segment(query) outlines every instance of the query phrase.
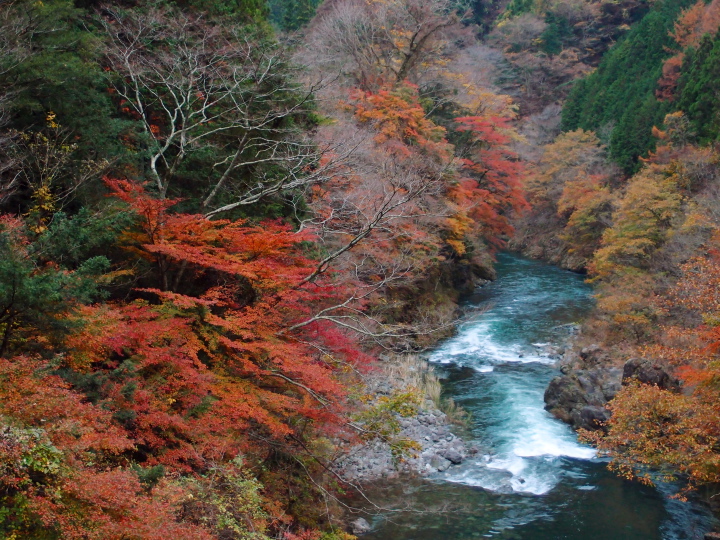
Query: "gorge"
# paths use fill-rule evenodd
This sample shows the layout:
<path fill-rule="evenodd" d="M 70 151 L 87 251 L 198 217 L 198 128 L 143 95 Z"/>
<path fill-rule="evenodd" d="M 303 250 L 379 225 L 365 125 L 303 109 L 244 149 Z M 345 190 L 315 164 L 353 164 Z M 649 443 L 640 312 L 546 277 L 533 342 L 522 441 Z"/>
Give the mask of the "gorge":
<path fill-rule="evenodd" d="M 574 431 L 544 410 L 543 393 L 554 373 L 557 350 L 568 338 L 568 332 L 592 307 L 592 289 L 584 281 L 584 276 L 512 254 L 501 253 L 497 261 L 498 279 L 483 287 L 465 301 L 466 317 L 456 336 L 447 340 L 431 353 L 428 359 L 440 368 L 446 393 L 473 415 L 467 437 L 480 448 L 477 455 L 443 473 L 436 473 L 423 480 L 391 482 L 389 488 L 370 490 L 376 501 L 388 502 L 396 511 L 376 515 L 371 521 L 377 528 L 365 537 L 372 540 L 412 540 L 490 538 L 506 539 L 673 540 L 700 538 L 712 526 L 713 518 L 703 505 L 670 499 L 678 487 L 660 483 L 657 489 L 618 478 L 606 469 L 606 460 L 596 458 L 595 450 L 578 442 Z M 403 513 L 401 501 L 412 507 Z"/>

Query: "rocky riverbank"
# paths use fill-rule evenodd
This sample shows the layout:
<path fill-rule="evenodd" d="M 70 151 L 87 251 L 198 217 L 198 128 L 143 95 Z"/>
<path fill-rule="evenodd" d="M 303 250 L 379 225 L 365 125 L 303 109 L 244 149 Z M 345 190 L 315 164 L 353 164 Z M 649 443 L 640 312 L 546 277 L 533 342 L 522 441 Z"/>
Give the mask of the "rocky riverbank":
<path fill-rule="evenodd" d="M 623 385 L 635 380 L 643 384 L 657 385 L 662 388 L 679 392 L 680 384 L 663 365 L 651 359 L 633 358 L 621 364 L 599 345 L 591 345 L 578 351 L 570 349 L 559 361 L 561 375 L 554 378 L 550 383 L 544 396 L 546 410 L 575 429 L 599 430 L 604 429 L 603 425 L 610 417 L 610 412 L 606 406 L 620 390 Z"/>
<path fill-rule="evenodd" d="M 379 370 L 365 377 L 365 390 L 374 402 L 397 393 L 412 390 L 423 394 L 419 414 L 407 417 L 396 416 L 401 429 L 392 437 L 414 442 L 418 449 L 415 453 L 399 462 L 393 456 L 391 445 L 380 438 L 354 446 L 336 463 L 335 470 L 345 480 L 355 483 L 363 483 L 410 473 L 422 475 L 445 470 L 460 463 L 478 450 L 469 447 L 452 430 L 453 421 L 440 409 L 440 384 L 426 361 L 415 356 L 390 354 L 379 359 Z M 459 297 L 470 294 L 496 277 L 492 261 L 484 251 L 477 249 L 475 258 L 447 261 L 437 266 L 429 272 L 424 280 L 414 283 L 408 289 L 398 288 L 388 296 L 389 302 L 403 306 L 403 315 L 398 314 L 398 319 L 405 317 L 411 320 L 422 320 L 430 318 L 430 323 L 447 329 L 394 344 L 400 349 L 428 348 L 454 333 L 454 325 L 450 324 L 461 316 Z M 428 305 L 433 309 L 427 312 Z"/>
<path fill-rule="evenodd" d="M 422 449 L 398 463 L 394 461 L 390 444 L 378 440 L 365 444 L 355 446 L 338 465 L 338 472 L 347 481 L 355 483 L 363 483 L 385 478 L 392 478 L 404 474 L 417 474 L 424 475 L 435 472 L 443 472 L 455 465 L 459 465 L 470 455 L 478 452 L 475 447 L 468 447 L 462 439 L 453 433 L 446 414 L 431 405 L 413 417 L 399 419 L 402 429 L 397 436 L 417 443 Z"/>
<path fill-rule="evenodd" d="M 440 410 L 440 384 L 431 367 L 426 361 L 416 356 L 407 356 L 400 358 L 387 359 L 384 368 L 366 380 L 368 394 L 374 396 L 375 404 L 380 400 L 402 393 L 411 392 L 421 394 L 421 401 L 414 415 L 393 414 L 399 430 L 392 437 L 393 441 L 409 441 L 417 448 L 401 460 L 395 459 L 389 442 L 380 437 L 355 445 L 336 463 L 336 473 L 349 482 L 362 484 L 385 478 L 392 478 L 404 474 L 415 474 L 424 475 L 435 472 L 442 472 L 453 466 L 461 463 L 470 455 L 476 453 L 477 449 L 470 447 L 454 431 L 453 420 L 444 412 Z"/>

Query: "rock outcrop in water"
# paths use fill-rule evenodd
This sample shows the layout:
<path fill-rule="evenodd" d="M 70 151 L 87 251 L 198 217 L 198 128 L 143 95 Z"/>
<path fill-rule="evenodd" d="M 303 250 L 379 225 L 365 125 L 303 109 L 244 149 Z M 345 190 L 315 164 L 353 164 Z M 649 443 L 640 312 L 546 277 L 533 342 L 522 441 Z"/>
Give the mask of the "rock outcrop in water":
<path fill-rule="evenodd" d="M 570 353 L 562 360 L 561 371 L 563 375 L 553 378 L 544 394 L 545 408 L 559 419 L 571 425 L 576 429 L 598 430 L 604 429 L 603 425 L 610 417 L 610 411 L 605 407 L 623 386 L 635 380 L 643 384 L 656 385 L 660 388 L 675 391 L 680 389 L 680 382 L 667 372 L 665 367 L 653 360 L 638 358 L 627 360 L 622 369 L 615 364 L 607 353 L 599 345 L 592 345 L 581 350 L 579 354 Z"/>
<path fill-rule="evenodd" d="M 581 428 L 591 430 L 602 429 L 602 423 L 608 420 L 610 415 L 605 406 L 621 388 L 622 372 L 619 368 L 609 366 L 609 358 L 599 346 L 595 345 L 582 349 L 578 356 L 565 357 L 561 370 L 563 375 L 553 378 L 544 394 L 545 408 L 555 416 L 577 429 Z"/>

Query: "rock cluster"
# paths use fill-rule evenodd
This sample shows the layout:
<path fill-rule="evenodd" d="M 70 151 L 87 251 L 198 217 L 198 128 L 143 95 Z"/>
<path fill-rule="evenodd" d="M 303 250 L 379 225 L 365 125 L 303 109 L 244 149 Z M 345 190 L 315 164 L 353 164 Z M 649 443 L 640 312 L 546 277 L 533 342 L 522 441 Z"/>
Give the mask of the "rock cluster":
<path fill-rule="evenodd" d="M 450 425 L 446 415 L 435 408 L 432 402 L 427 402 L 426 407 L 417 416 L 399 419 L 402 430 L 398 436 L 415 441 L 423 448 L 414 456 L 395 464 L 389 444 L 379 441 L 357 446 L 338 464 L 337 471 L 344 479 L 354 482 L 368 482 L 383 478 L 395 477 L 402 473 L 428 474 L 434 472 L 442 472 L 455 465 L 459 464 L 476 449 L 468 449 L 464 441 L 451 432 Z"/>
<path fill-rule="evenodd" d="M 597 345 L 592 345 L 581 350 L 579 354 L 569 353 L 561 360 L 561 375 L 552 380 L 545 392 L 545 408 L 556 417 L 578 429 L 596 430 L 604 428 L 603 423 L 610 419 L 610 412 L 605 406 L 615 396 L 622 386 L 636 380 L 643 384 L 652 384 L 668 390 L 678 391 L 680 387 L 679 382 L 667 372 L 663 366 L 651 360 L 636 358 L 628 360 L 622 368 L 618 367 L 604 350 Z"/>
<path fill-rule="evenodd" d="M 609 358 L 599 346 L 594 345 L 581 350 L 578 356 L 564 357 L 561 367 L 562 375 L 554 378 L 546 390 L 544 398 L 546 409 L 558 418 L 574 427 L 592 430 L 600 429 L 603 422 L 607 421 L 610 415 L 605 406 L 621 388 L 622 372 L 619 368 L 609 366 Z"/>
<path fill-rule="evenodd" d="M 627 361 L 624 365 L 622 379 L 624 384 L 632 380 L 636 380 L 643 384 L 655 385 L 660 388 L 677 392 L 680 388 L 680 381 L 668 373 L 665 367 L 651 360 L 639 358 L 635 358 Z"/>

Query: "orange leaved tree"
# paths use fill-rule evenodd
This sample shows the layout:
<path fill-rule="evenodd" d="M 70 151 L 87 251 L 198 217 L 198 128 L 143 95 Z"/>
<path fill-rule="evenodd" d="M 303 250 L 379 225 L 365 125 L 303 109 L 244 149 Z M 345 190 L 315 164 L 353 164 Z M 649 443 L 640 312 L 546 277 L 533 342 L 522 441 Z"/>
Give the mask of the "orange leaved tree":
<path fill-rule="evenodd" d="M 319 451 L 316 442 L 335 434 L 351 439 L 345 414 L 348 380 L 365 359 L 347 332 L 321 316 L 330 307 L 335 315 L 361 307 L 361 301 L 346 303 L 346 291 L 303 252 L 310 235 L 273 221 L 255 225 L 169 211 L 177 201 L 155 198 L 134 182 L 107 179 L 112 194 L 137 218 L 121 239 L 139 283 L 129 299 L 78 307 L 66 316 L 78 324 L 63 340 L 62 353 L 51 361 L 22 357 L 0 363 L 0 429 L 0 444 L 7 450 L 0 474 L 4 505 L 12 509 L 7 519 L 18 521 L 7 529 L 29 534 L 31 527 L 47 527 L 68 538 L 120 538 L 139 533 L 144 538 L 205 538 L 227 525 L 243 531 L 281 530 L 293 520 L 285 512 L 306 518 L 301 526 L 312 526 L 322 509 L 312 509 L 287 494 L 309 489 L 327 473 L 332 449 Z M 250 476 L 245 469 L 257 467 Z M 271 501 L 284 500 L 285 507 Z"/>
<path fill-rule="evenodd" d="M 674 368 L 683 383 L 683 391 L 679 393 L 653 386 L 633 384 L 623 388 L 610 404 L 612 416 L 608 423 L 608 437 L 594 435 L 600 449 L 612 456 L 614 467 L 628 477 L 638 476 L 648 482 L 655 476 L 675 478 L 679 475 L 686 480 L 688 489 L 720 483 L 720 365 L 717 354 L 720 349 L 720 306 L 717 301 L 720 290 L 720 254 L 714 249 L 704 256 L 694 258 L 681 267 L 682 276 L 675 287 L 663 298 L 658 300 L 658 308 L 673 313 L 672 323 L 661 328 L 661 334 L 655 343 L 642 349 L 643 356 L 661 359 Z"/>

